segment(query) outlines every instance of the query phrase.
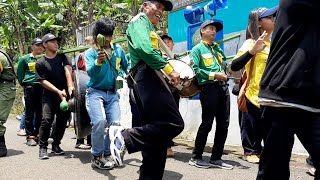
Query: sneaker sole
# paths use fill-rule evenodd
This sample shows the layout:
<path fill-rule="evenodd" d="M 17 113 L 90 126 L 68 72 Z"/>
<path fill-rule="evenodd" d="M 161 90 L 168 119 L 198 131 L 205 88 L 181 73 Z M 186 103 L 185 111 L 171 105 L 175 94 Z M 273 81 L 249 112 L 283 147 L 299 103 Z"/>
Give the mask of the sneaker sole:
<path fill-rule="evenodd" d="M 49 159 L 49 156 L 42 156 L 44 157 L 39 157 L 40 161 L 41 160 Z"/>
<path fill-rule="evenodd" d="M 230 170 L 234 169 L 233 168 L 233 167 L 228 168 L 230 167 L 226 167 L 218 165 L 212 164 L 210 162 L 210 167 L 223 169 Z"/>
<path fill-rule="evenodd" d="M 57 153 L 53 151 L 50 153 L 54 153 L 56 155 L 62 155 L 66 153 L 63 152 Z"/>
<path fill-rule="evenodd" d="M 243 160 L 248 162 L 251 163 L 255 164 L 259 164 L 259 161 L 251 161 L 244 157 L 242 157 Z"/>
<path fill-rule="evenodd" d="M 110 167 L 106 168 L 108 167 L 105 168 L 101 167 L 100 166 L 93 163 L 91 163 L 91 167 L 93 168 L 97 168 L 103 170 L 109 170 L 113 169 L 114 166 Z"/>
<path fill-rule="evenodd" d="M 190 162 L 188 164 L 192 166 L 194 166 L 198 168 L 200 168 L 207 169 L 211 167 L 209 166 L 200 166 L 193 162 L 188 161 Z"/>

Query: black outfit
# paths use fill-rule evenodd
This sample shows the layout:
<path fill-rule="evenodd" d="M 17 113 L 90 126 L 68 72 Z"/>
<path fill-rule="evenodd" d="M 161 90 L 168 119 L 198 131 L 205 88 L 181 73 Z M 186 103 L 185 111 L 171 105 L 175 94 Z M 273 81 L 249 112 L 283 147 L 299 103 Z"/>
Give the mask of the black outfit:
<path fill-rule="evenodd" d="M 67 122 L 70 117 L 70 111 L 65 111 L 60 110 L 60 104 L 61 100 L 58 94 L 46 89 L 44 89 L 42 101 L 42 111 L 43 115 L 42 120 L 40 127 L 39 134 L 39 144 L 40 148 L 46 148 L 48 144 L 47 141 L 49 137 L 50 133 L 50 129 L 54 120 L 56 114 L 56 121 L 55 128 L 53 128 L 52 135 L 53 141 L 54 139 L 53 145 L 59 145 L 64 134 Z M 66 56 L 64 55 L 58 55 L 51 59 L 44 57 L 38 60 L 36 63 L 37 78 L 39 81 L 44 80 L 48 81 L 60 90 L 68 90 L 64 67 L 70 64 Z"/>
<path fill-rule="evenodd" d="M 139 151 L 142 151 L 143 163 L 140 169 L 140 179 L 162 179 L 166 160 L 166 155 L 168 142 L 181 133 L 184 127 L 184 123 L 181 116 L 172 94 L 165 86 L 152 68 L 145 64 L 135 69 L 135 66 L 131 71 L 135 72 L 133 76 L 136 82 L 133 86 L 135 99 L 139 109 L 143 126 L 125 130 L 122 132 L 128 152 L 131 153 Z"/>
<path fill-rule="evenodd" d="M 224 145 L 227 137 L 229 124 L 230 110 L 230 96 L 227 84 L 216 81 L 217 82 L 202 85 L 202 90 L 200 93 L 200 100 L 202 108 L 202 122 L 198 130 L 195 142 L 195 147 L 193 151 L 193 155 L 192 158 L 197 159 L 202 159 L 202 156 L 207 139 L 208 135 L 212 128 L 214 117 L 216 120 L 216 127 L 214 143 L 212 150 L 212 154 L 210 160 L 220 160 L 223 154 Z"/>
<path fill-rule="evenodd" d="M 36 138 L 39 133 L 39 129 L 41 121 L 42 115 L 42 98 L 43 88 L 40 83 L 36 83 L 32 84 L 24 84 L 25 106 L 25 128 L 27 135 L 27 140 L 30 136 L 34 136 Z"/>
<path fill-rule="evenodd" d="M 262 108 L 262 119 L 272 124 L 271 129 L 266 137 L 265 147 L 262 152 L 257 179 L 289 179 L 289 163 L 293 142 L 294 134 L 296 134 L 306 149 L 312 157 L 314 165 L 317 170 L 315 174 L 315 179 L 320 179 L 320 117 L 320 113 L 312 112 L 311 108 L 320 109 L 320 56 L 319 52 L 320 46 L 320 33 L 318 13 L 320 12 L 320 1 L 312 0 L 281 0 L 274 31 L 272 38 L 272 43 L 268 61 L 261 81 L 259 97 L 307 106 L 309 109 L 304 110 L 296 108 L 278 108 L 266 106 Z"/>
<path fill-rule="evenodd" d="M 251 103 L 248 99 L 246 99 L 247 109 L 248 107 L 248 112 L 242 112 L 242 118 L 241 116 L 240 126 L 242 145 L 244 152 L 245 155 L 260 155 L 262 150 L 261 142 L 263 136 L 262 132 L 265 131 L 266 127 L 262 125 L 262 123 L 260 119 L 260 109 L 256 106 Z M 238 71 L 244 68 L 244 66 L 254 57 L 248 51 L 241 56 L 233 60 L 231 64 L 231 70 L 236 71 Z"/>

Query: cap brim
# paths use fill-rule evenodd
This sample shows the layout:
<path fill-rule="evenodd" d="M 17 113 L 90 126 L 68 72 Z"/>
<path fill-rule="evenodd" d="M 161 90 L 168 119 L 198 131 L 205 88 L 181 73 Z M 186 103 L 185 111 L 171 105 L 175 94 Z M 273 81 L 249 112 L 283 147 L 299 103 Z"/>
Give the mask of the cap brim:
<path fill-rule="evenodd" d="M 262 18 L 270 16 L 275 16 L 278 10 L 279 6 L 276 6 L 267 10 L 262 14 L 260 18 Z"/>
<path fill-rule="evenodd" d="M 164 4 L 165 8 L 164 10 L 167 11 L 171 11 L 173 9 L 173 5 L 171 1 L 166 1 L 166 0 L 161 2 Z"/>
<path fill-rule="evenodd" d="M 42 42 L 37 42 L 35 43 L 31 44 L 34 45 L 42 44 Z"/>
<path fill-rule="evenodd" d="M 49 41 L 56 40 L 59 42 L 60 40 L 61 42 L 61 37 L 54 37 L 56 38 L 49 39 L 44 42 L 45 43 Z"/>
<path fill-rule="evenodd" d="M 213 22 L 211 23 L 210 23 L 201 28 L 202 29 L 209 25 L 214 25 L 216 28 L 216 32 L 218 32 L 222 30 L 223 29 L 223 25 L 219 22 Z"/>

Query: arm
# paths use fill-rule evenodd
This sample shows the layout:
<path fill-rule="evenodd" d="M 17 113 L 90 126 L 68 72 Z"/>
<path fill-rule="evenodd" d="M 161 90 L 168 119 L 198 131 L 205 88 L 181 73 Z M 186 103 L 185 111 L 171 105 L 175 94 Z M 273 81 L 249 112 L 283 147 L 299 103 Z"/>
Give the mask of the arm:
<path fill-rule="evenodd" d="M 23 57 L 19 59 L 18 64 L 17 71 L 18 81 L 21 86 L 22 84 L 22 82 L 24 78 L 25 74 L 25 66 L 26 64 L 24 59 Z"/>
<path fill-rule="evenodd" d="M 121 48 L 121 60 L 120 65 L 121 63 L 121 69 L 126 73 L 124 74 L 128 74 L 128 61 L 125 54 L 123 50 Z"/>
<path fill-rule="evenodd" d="M 242 55 L 239 57 L 234 59 L 231 64 L 231 70 L 234 71 L 238 71 L 242 69 L 250 60 L 254 55 L 250 54 L 248 50 L 247 52 Z"/>
<path fill-rule="evenodd" d="M 62 91 L 58 89 L 52 84 L 48 81 L 46 80 L 40 80 L 40 84 L 41 83 L 43 87 L 57 94 L 58 94 L 61 99 L 62 100 L 65 96 L 66 98 L 66 93 L 63 89 Z"/>
<path fill-rule="evenodd" d="M 64 65 L 65 74 L 67 82 L 69 96 L 71 97 L 72 93 L 72 92 L 74 89 L 74 84 L 72 78 L 72 67 L 70 65 L 66 65 L 65 67 Z"/>
<path fill-rule="evenodd" d="M 92 48 L 88 50 L 87 50 L 85 54 L 85 61 L 87 72 L 90 77 L 92 77 L 96 76 L 100 73 L 102 64 L 99 64 L 97 61 L 97 56 Z"/>

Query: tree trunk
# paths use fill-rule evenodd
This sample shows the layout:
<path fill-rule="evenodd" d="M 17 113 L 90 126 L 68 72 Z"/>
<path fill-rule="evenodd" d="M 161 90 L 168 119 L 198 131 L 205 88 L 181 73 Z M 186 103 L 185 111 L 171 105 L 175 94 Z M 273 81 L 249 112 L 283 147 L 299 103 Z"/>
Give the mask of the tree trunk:
<path fill-rule="evenodd" d="M 93 21 L 93 16 L 94 2 L 96 1 L 92 0 L 88 0 L 89 7 L 88 10 L 88 20 L 90 25 L 94 20 Z"/>

